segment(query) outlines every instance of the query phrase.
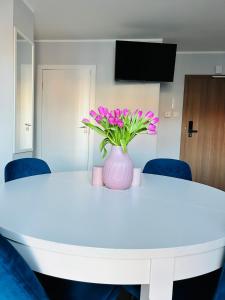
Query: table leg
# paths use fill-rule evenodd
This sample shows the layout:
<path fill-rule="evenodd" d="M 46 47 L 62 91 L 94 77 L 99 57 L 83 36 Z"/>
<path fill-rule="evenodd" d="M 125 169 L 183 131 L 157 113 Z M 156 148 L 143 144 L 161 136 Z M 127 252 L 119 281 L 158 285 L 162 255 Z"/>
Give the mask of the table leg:
<path fill-rule="evenodd" d="M 147 285 L 141 285 L 141 291 L 140 300 L 149 300 L 149 287 L 151 286 Z"/>
<path fill-rule="evenodd" d="M 170 258 L 165 258 L 167 259 L 153 259 L 151 262 L 150 285 L 142 285 L 141 288 L 141 295 L 140 300 L 172 300 L 173 284 L 174 262 L 174 260 Z"/>

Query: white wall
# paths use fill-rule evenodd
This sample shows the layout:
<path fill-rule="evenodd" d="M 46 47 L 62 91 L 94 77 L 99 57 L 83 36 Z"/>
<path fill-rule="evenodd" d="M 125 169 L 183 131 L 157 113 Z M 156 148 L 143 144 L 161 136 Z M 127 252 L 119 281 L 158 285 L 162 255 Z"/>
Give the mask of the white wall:
<path fill-rule="evenodd" d="M 34 19 L 32 11 L 26 6 L 22 0 L 14 0 L 14 14 L 13 18 L 14 26 L 26 36 L 29 40 L 33 41 L 34 37 Z"/>
<path fill-rule="evenodd" d="M 0 148 L 0 182 L 4 181 L 4 168 L 7 162 L 13 159 L 14 120 L 14 35 L 13 28 L 14 24 L 20 28 L 20 29 L 25 31 L 25 34 L 31 37 L 30 33 L 33 28 L 33 22 L 30 24 L 32 14 L 30 10 L 27 10 L 21 0 L 16 0 L 14 5 L 14 0 L 0 0 L 0 34 L 1 38 L 0 49 L 0 139 L 1 143 Z M 25 23 L 27 27 L 29 22 L 29 29 L 25 27 Z"/>
<path fill-rule="evenodd" d="M 89 42 L 47 42 L 35 43 L 36 50 L 35 51 L 36 55 L 35 60 L 37 65 L 96 65 L 96 107 L 103 105 L 113 108 L 120 107 L 127 107 L 131 109 L 140 108 L 147 110 L 152 110 L 158 115 L 159 89 L 159 84 L 148 84 L 120 83 L 115 83 L 114 78 L 115 43 L 114 41 L 101 41 Z M 146 136 L 139 137 L 129 146 L 129 152 L 137 166 L 143 167 L 146 161 L 156 156 L 156 136 Z M 102 162 L 98 147 L 100 140 L 96 135 L 94 145 L 94 164 L 101 164 Z"/>
<path fill-rule="evenodd" d="M 158 157 L 169 157 L 179 159 L 180 147 L 181 126 L 182 118 L 183 97 L 184 85 L 184 78 L 185 74 L 189 75 L 190 74 L 200 75 L 201 74 L 215 74 L 215 65 L 223 65 L 223 73 L 225 73 L 225 53 L 192 53 L 184 54 L 186 53 L 181 53 L 177 55 L 176 67 L 175 70 L 174 82 L 169 84 L 161 84 L 161 88 L 159 110 L 160 122 L 159 127 L 158 140 L 157 153 Z M 174 98 L 174 108 L 178 113 L 178 117 L 174 118 L 164 118 L 164 113 L 171 110 L 171 106 L 172 98 Z"/>
<path fill-rule="evenodd" d="M 130 84 L 114 83 L 113 74 L 114 76 L 114 49 L 112 43 L 108 42 L 73 42 L 61 43 L 49 42 L 36 43 L 36 64 L 92 64 L 97 65 L 96 94 L 96 106 L 102 104 L 112 106 L 125 106 L 128 102 L 133 107 L 138 106 L 142 107 L 144 105 L 157 112 L 157 101 L 151 101 L 155 98 L 150 94 L 155 92 L 152 84 Z M 157 157 L 164 157 L 179 158 L 182 115 L 183 100 L 184 78 L 185 74 L 213 74 L 215 69 L 215 65 L 223 65 L 225 74 L 225 54 L 215 53 L 178 53 L 177 58 L 173 83 L 161 84 L 159 106 L 159 114 L 160 120 L 157 141 Z M 146 139 L 136 141 L 144 146 L 133 149 L 131 144 L 131 154 L 139 156 L 139 161 L 135 158 L 139 165 L 142 167 L 147 157 L 152 158 L 154 155 L 154 147 L 150 148 L 145 148 Z M 174 108 L 178 115 L 176 118 L 164 118 L 164 113 L 171 110 L 171 106 L 172 98 L 174 98 Z M 95 143 L 95 151 L 94 155 L 96 164 L 101 162 L 96 141 Z M 142 153 L 147 151 L 143 157 Z"/>

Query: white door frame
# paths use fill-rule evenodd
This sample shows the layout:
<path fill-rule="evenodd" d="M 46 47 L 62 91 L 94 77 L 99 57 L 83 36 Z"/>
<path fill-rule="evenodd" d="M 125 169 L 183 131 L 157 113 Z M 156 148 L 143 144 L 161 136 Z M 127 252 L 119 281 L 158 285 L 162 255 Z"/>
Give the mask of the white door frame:
<path fill-rule="evenodd" d="M 91 75 L 90 92 L 90 108 L 95 108 L 95 89 L 96 69 L 96 65 L 38 65 L 37 70 L 37 86 L 36 91 L 35 112 L 36 110 L 35 117 L 35 139 L 34 150 L 35 148 L 34 155 L 36 157 L 42 157 L 42 135 L 43 125 L 42 121 L 43 103 L 43 70 L 75 70 L 77 69 L 90 70 Z M 91 169 L 93 165 L 93 161 L 94 139 L 94 132 L 91 130 L 89 134 L 89 140 L 88 163 L 88 169 Z M 87 115 L 83 117 L 88 117 Z"/>

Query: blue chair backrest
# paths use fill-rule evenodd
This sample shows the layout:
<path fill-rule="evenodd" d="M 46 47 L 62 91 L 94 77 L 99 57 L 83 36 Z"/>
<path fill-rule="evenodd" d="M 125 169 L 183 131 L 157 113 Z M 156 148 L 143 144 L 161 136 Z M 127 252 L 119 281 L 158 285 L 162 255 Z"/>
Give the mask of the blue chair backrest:
<path fill-rule="evenodd" d="M 143 173 L 146 173 L 160 175 L 178 178 L 189 180 L 191 181 L 192 179 L 192 175 L 190 166 L 185 162 L 180 160 L 163 158 L 159 158 L 161 159 L 154 159 L 147 162 L 143 170 Z"/>
<path fill-rule="evenodd" d="M 213 300 L 224 300 L 225 298 L 225 265 L 224 265 L 220 276 L 220 280 L 219 280 L 218 284 Z"/>
<path fill-rule="evenodd" d="M 34 158 L 23 158 L 21 159 L 14 160 L 8 163 L 5 168 L 5 182 L 21 178 L 26 177 L 43 174 L 47 174 L 52 172 L 46 162 L 40 159 Z"/>
<path fill-rule="evenodd" d="M 20 255 L 8 241 L 4 237 L 0 235 L 0 300 L 16 300 L 14 299 L 22 300 L 49 300 L 44 290 L 31 269 Z"/>

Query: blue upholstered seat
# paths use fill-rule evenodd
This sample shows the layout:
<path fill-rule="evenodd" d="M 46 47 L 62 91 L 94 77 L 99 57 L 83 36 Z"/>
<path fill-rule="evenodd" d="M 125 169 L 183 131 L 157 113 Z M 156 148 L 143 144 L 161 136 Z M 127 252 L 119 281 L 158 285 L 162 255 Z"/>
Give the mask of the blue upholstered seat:
<path fill-rule="evenodd" d="M 39 275 L 40 279 L 51 297 L 52 292 L 57 294 L 57 299 L 76 300 L 116 300 L 120 292 L 121 286 L 86 283 L 71 281 L 64 280 L 60 280 L 60 284 L 56 287 L 56 283 L 57 279 L 43 276 Z M 52 173 L 46 162 L 40 159 L 34 158 L 24 158 L 9 162 L 5 168 L 5 182 L 25 177 L 43 174 Z M 21 300 L 28 299 L 22 297 Z M 21 299 L 19 298 L 14 298 L 19 300 Z M 37 299 L 35 298 L 29 298 L 30 299 Z M 38 298 L 40 300 L 43 298 Z M 0 300 L 2 299 L 0 296 Z M 8 299 L 11 300 L 11 298 Z"/>
<path fill-rule="evenodd" d="M 5 168 L 5 182 L 6 182 L 24 177 L 35 176 L 33 175 L 47 174 L 52 172 L 46 162 L 40 159 L 34 158 L 23 158 L 21 159 L 14 160 L 8 163 Z"/>
<path fill-rule="evenodd" d="M 159 158 L 161 159 L 154 159 L 147 162 L 143 170 L 143 173 L 146 173 L 160 175 L 178 178 L 189 180 L 191 181 L 192 179 L 192 175 L 190 167 L 186 162 L 180 160 L 164 158 Z"/>
<path fill-rule="evenodd" d="M 48 298 L 44 290 L 37 279 L 35 275 L 24 260 L 8 241 L 4 237 L 0 235 L 0 299 L 3 300 L 47 300 Z"/>

